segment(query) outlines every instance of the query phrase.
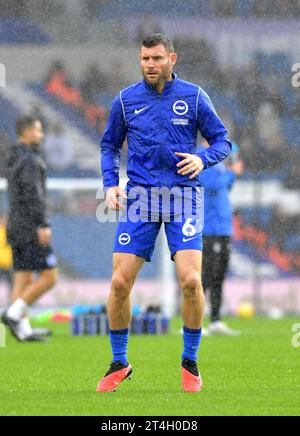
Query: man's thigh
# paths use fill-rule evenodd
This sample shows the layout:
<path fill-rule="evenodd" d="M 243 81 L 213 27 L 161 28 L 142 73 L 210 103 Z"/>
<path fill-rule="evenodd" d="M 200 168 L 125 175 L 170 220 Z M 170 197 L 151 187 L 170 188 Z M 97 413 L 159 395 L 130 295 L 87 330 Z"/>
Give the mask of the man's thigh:
<path fill-rule="evenodd" d="M 128 282 L 131 282 L 133 286 L 133 284 L 137 276 L 145 261 L 145 258 L 129 253 L 114 253 L 113 258 L 113 275 L 118 274 Z"/>
<path fill-rule="evenodd" d="M 202 265 L 202 252 L 199 250 L 195 250 L 185 250 L 179 251 L 175 254 L 174 259 L 176 266 L 177 275 L 179 280 L 184 281 L 186 277 L 188 277 L 190 273 L 196 275 L 199 279 L 199 283 L 201 283 Z"/>
<path fill-rule="evenodd" d="M 179 200 L 175 198 L 173 206 L 173 212 L 170 217 L 170 220 L 165 222 L 165 228 L 172 260 L 174 260 L 175 254 L 179 251 L 197 250 L 201 252 L 203 249 L 203 239 L 204 217 L 204 193 L 202 188 L 191 188 L 180 191 Z"/>
<path fill-rule="evenodd" d="M 153 254 L 157 237 L 160 230 L 161 224 L 160 222 L 145 222 L 139 221 L 135 223 L 129 221 L 125 222 L 120 222 L 118 228 L 115 241 L 114 249 L 114 253 L 131 254 L 142 258 L 148 262 L 150 262 Z"/>
<path fill-rule="evenodd" d="M 34 275 L 32 272 L 20 271 L 15 271 L 13 277 L 13 299 L 14 301 L 22 297 L 26 288 L 31 285 L 34 279 Z"/>
<path fill-rule="evenodd" d="M 203 222 L 201 218 L 194 216 L 195 217 L 188 218 L 181 221 L 174 221 L 165 223 L 165 227 L 167 238 L 172 260 L 175 260 L 175 256 L 177 252 L 182 251 L 195 251 L 202 252 L 203 248 L 203 239 L 202 235 L 203 227 Z"/>

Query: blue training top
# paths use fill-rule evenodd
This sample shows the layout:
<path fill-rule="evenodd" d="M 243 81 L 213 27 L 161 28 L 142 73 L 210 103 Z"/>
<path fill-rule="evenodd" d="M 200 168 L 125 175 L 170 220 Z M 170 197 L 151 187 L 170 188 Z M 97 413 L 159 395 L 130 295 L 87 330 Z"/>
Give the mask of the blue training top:
<path fill-rule="evenodd" d="M 126 137 L 128 141 L 128 148 L 127 171 L 130 185 L 134 186 L 155 187 L 196 187 L 201 186 L 198 178 L 190 180 L 189 175 L 183 176 L 177 173 L 178 169 L 176 165 L 182 160 L 174 152 L 192 153 L 197 154 L 201 157 L 206 169 L 217 164 L 225 159 L 231 153 L 231 146 L 225 126 L 217 114 L 211 101 L 206 93 L 199 86 L 179 79 L 173 74 L 173 80 L 166 83 L 163 93 L 159 94 L 156 89 L 143 80 L 123 90 L 114 99 L 108 124 L 101 143 L 102 171 L 105 189 L 119 185 L 120 150 Z M 211 147 L 196 153 L 197 134 L 199 130 Z"/>
<path fill-rule="evenodd" d="M 204 201 L 205 205 L 204 210 L 205 221 L 204 232 L 203 231 L 204 236 L 222 236 L 231 237 L 233 232 L 233 210 L 230 198 L 230 191 L 237 178 L 236 174 L 232 171 L 227 169 L 223 162 L 204 172 L 199 175 L 200 182 L 204 189 Z"/>

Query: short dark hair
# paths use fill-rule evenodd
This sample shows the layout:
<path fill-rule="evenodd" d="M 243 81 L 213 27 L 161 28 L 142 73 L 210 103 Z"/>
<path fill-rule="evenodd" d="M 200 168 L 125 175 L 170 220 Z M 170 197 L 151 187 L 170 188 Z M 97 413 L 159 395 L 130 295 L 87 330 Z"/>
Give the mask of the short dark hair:
<path fill-rule="evenodd" d="M 32 127 L 35 122 L 40 121 L 39 119 L 31 116 L 22 116 L 17 120 L 16 125 L 16 134 L 20 137 L 26 129 Z"/>
<path fill-rule="evenodd" d="M 142 41 L 141 46 L 142 47 L 150 48 L 161 44 L 165 47 L 168 52 L 173 53 L 174 51 L 174 47 L 173 43 L 169 37 L 160 33 L 156 33 L 158 34 L 153 34 L 147 37 Z"/>

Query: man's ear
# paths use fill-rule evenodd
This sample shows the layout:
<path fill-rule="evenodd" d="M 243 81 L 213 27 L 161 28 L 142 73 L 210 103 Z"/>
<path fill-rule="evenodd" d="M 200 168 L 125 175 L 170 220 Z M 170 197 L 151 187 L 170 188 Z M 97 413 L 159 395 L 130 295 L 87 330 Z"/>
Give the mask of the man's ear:
<path fill-rule="evenodd" d="M 173 66 L 175 66 L 177 62 L 177 54 L 175 53 L 171 53 L 170 56 L 171 61 Z"/>

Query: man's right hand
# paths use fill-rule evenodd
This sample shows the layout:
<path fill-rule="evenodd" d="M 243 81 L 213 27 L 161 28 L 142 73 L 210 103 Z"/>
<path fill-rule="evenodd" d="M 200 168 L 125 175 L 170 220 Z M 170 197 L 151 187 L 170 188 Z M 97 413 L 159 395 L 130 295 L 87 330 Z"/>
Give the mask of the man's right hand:
<path fill-rule="evenodd" d="M 118 186 L 109 188 L 106 194 L 106 203 L 109 209 L 114 210 L 125 210 L 125 208 L 119 200 L 120 198 L 127 199 L 127 196 L 125 192 L 121 187 Z"/>

